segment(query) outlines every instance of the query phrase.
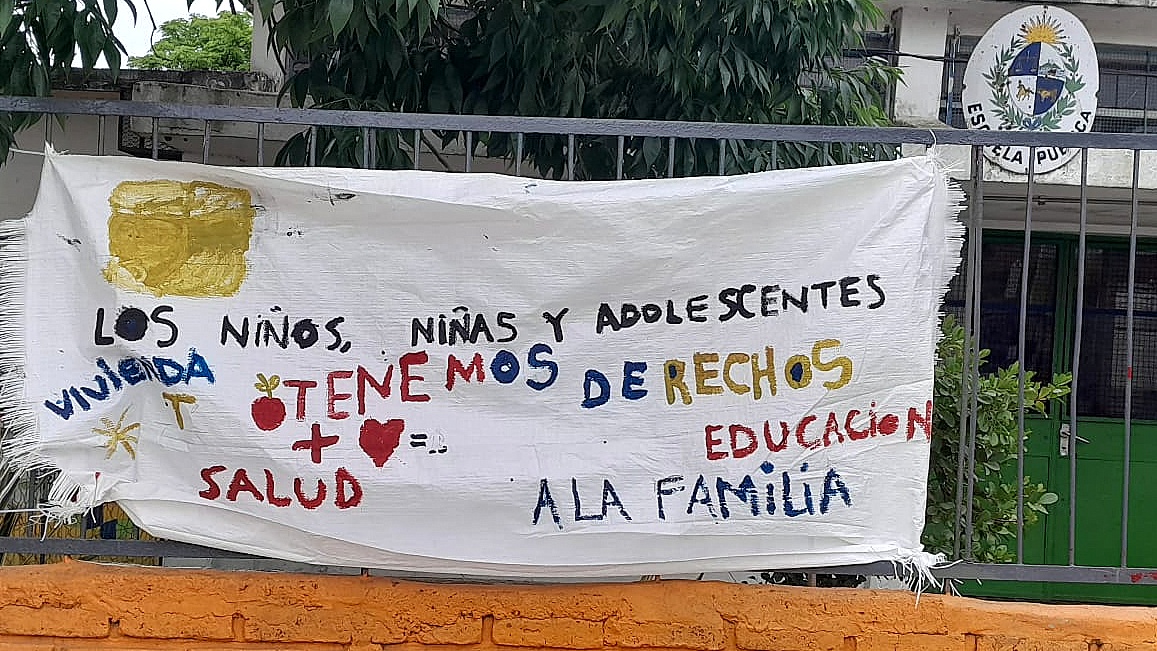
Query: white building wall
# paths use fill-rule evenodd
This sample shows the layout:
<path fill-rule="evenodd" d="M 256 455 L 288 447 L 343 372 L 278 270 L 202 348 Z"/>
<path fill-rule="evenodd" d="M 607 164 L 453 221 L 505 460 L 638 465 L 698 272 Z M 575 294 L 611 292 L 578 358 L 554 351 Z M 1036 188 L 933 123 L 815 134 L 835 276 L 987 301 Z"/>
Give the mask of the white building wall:
<path fill-rule="evenodd" d="M 940 92 L 943 76 L 943 62 L 933 59 L 923 59 L 919 56 L 944 57 L 949 20 L 949 11 L 943 7 L 913 4 L 897 7 L 891 13 L 891 22 L 896 32 L 896 46 L 899 51 L 917 56 L 904 57 L 899 62 L 903 70 L 903 78 L 895 90 L 894 113 L 897 121 L 907 124 L 920 125 L 938 120 L 940 104 Z"/>
<path fill-rule="evenodd" d="M 278 56 L 269 46 L 269 30 L 263 20 L 258 3 L 253 3 L 253 36 L 250 65 L 251 71 L 264 73 L 279 84 L 284 78 L 283 65 Z"/>

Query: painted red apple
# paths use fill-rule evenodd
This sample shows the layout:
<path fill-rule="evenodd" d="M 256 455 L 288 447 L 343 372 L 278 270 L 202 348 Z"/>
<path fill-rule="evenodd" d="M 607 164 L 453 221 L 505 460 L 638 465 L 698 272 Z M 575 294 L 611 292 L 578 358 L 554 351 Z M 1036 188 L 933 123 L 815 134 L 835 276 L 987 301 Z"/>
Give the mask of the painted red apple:
<path fill-rule="evenodd" d="M 254 423 L 263 431 L 271 431 L 278 428 L 284 422 L 286 415 L 286 410 L 283 400 L 273 397 L 273 393 L 280 385 L 280 378 L 276 374 L 269 377 L 257 373 L 258 382 L 254 385 L 257 390 L 265 395 L 257 399 L 252 403 L 251 412 Z"/>

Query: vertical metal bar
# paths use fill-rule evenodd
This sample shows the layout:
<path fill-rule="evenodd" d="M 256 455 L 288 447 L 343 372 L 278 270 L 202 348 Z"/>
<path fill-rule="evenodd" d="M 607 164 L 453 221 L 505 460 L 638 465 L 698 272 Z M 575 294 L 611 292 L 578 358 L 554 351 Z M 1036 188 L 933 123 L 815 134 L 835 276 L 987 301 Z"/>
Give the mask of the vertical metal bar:
<path fill-rule="evenodd" d="M 419 165 L 421 149 L 421 129 L 415 129 L 414 132 L 413 155 L 413 169 L 419 169 Z"/>
<path fill-rule="evenodd" d="M 26 494 L 26 508 L 30 510 L 39 509 L 40 503 L 41 471 L 38 469 L 33 469 L 28 472 Z M 46 520 L 45 518 L 30 518 L 27 522 L 27 531 L 37 537 L 41 535 L 36 529 L 43 531 Z M 39 562 L 42 564 L 46 561 L 42 555 Z"/>
<path fill-rule="evenodd" d="M 55 120 L 55 114 L 45 116 L 45 142 L 52 146 L 53 143 L 53 133 L 54 135 L 53 123 Z"/>
<path fill-rule="evenodd" d="M 980 357 L 981 316 L 983 307 L 982 298 L 984 176 L 984 158 L 982 148 L 974 160 L 975 168 L 975 186 L 971 204 L 975 209 L 975 222 L 974 231 L 979 239 L 978 245 L 973 252 L 974 257 L 971 261 L 976 280 L 973 287 L 973 310 L 969 317 L 969 323 L 966 327 L 971 363 L 970 375 L 978 384 Z M 963 558 L 972 560 L 973 513 L 973 502 L 976 477 L 975 473 L 976 443 L 978 427 L 979 391 L 972 391 L 970 404 L 968 405 L 969 421 L 969 440 L 968 465 L 966 469 L 967 485 L 965 503 L 965 539 L 968 543 Z"/>
<path fill-rule="evenodd" d="M 623 180 L 623 172 L 625 152 L 625 137 L 621 135 L 617 137 L 616 175 L 616 180 Z"/>
<path fill-rule="evenodd" d="M 473 157 L 472 153 L 473 147 L 473 132 L 468 130 L 465 134 L 466 143 L 465 162 L 465 172 L 469 174 L 472 170 L 472 165 Z"/>
<path fill-rule="evenodd" d="M 204 124 L 202 150 L 202 164 L 208 164 L 210 155 L 211 125 L 210 120 L 205 120 Z"/>
<path fill-rule="evenodd" d="M 26 482 L 26 495 L 25 508 L 30 509 L 37 509 L 39 505 L 40 470 L 36 468 L 29 470 Z"/>
<path fill-rule="evenodd" d="M 362 156 L 360 166 L 361 169 L 365 169 L 369 167 L 370 149 L 370 136 L 368 127 L 361 127 L 362 149 Z"/>
<path fill-rule="evenodd" d="M 97 150 L 97 155 L 105 155 L 106 151 L 106 116 L 102 114 L 98 116 L 98 127 Z"/>
<path fill-rule="evenodd" d="M 968 453 L 969 415 L 965 407 L 969 403 L 975 379 L 971 375 L 972 366 L 970 357 L 971 349 L 971 315 L 975 308 L 973 292 L 976 279 L 976 271 L 972 261 L 976 256 L 975 249 L 979 247 L 981 235 L 976 228 L 976 214 L 978 209 L 975 201 L 970 201 L 970 218 L 968 226 L 967 253 L 965 275 L 965 303 L 964 312 L 965 346 L 963 351 L 961 387 L 958 432 L 958 461 L 955 504 L 953 558 L 959 559 L 961 552 L 961 540 L 962 518 L 965 506 L 964 499 L 965 473 L 968 463 Z M 971 151 L 972 194 L 975 198 L 979 179 L 977 174 L 978 158 L 982 155 L 980 147 L 972 146 Z"/>
<path fill-rule="evenodd" d="M 567 147 L 566 176 L 566 180 L 574 180 L 575 170 L 574 171 L 575 161 L 575 134 L 568 134 L 567 139 Z"/>
<path fill-rule="evenodd" d="M 370 128 L 368 132 L 369 153 L 367 165 L 368 169 L 377 169 L 378 150 L 376 137 L 377 133 L 377 129 Z"/>
<path fill-rule="evenodd" d="M 265 124 L 262 122 L 257 122 L 257 167 L 264 167 L 265 130 Z"/>
<path fill-rule="evenodd" d="M 831 143 L 825 141 L 822 145 L 823 158 L 822 165 L 827 166 L 831 158 Z"/>
<path fill-rule="evenodd" d="M 1083 324 L 1087 227 L 1087 195 L 1088 149 L 1081 149 L 1080 210 L 1075 324 L 1072 363 L 1072 381 L 1070 387 L 1070 432 L 1068 438 L 1069 462 L 1069 495 L 1068 562 L 1070 566 L 1075 565 L 1076 510 L 1077 492 L 1078 408 L 1078 384 Z"/>
<path fill-rule="evenodd" d="M 667 175 L 666 173 L 667 178 L 674 178 L 676 138 L 672 137 L 668 139 L 668 148 Z"/>
<path fill-rule="evenodd" d="M 156 161 L 159 157 L 159 119 L 155 117 L 152 120 L 151 143 L 151 158 Z"/>
<path fill-rule="evenodd" d="M 1126 371 L 1124 417 L 1124 457 L 1121 540 L 1121 567 L 1127 567 L 1128 539 L 1128 526 L 1131 470 L 1132 406 L 1134 314 L 1134 303 L 1139 196 L 1139 184 L 1140 150 L 1134 150 L 1131 198 L 1131 214 L 1127 295 L 1126 336 Z"/>
<path fill-rule="evenodd" d="M 1146 60 L 1144 83 L 1144 90 L 1145 98 L 1143 104 L 1143 133 L 1149 133 L 1148 129 L 1150 108 L 1149 95 L 1151 71 L 1151 51 L 1146 50 L 1145 56 Z"/>
<path fill-rule="evenodd" d="M 944 122 L 950 126 L 955 126 L 953 120 L 953 96 L 955 84 L 955 78 L 956 62 L 959 52 L 960 32 L 959 27 L 955 27 L 953 32 L 949 47 L 949 53 L 946 68 L 946 78 L 945 117 Z"/>
<path fill-rule="evenodd" d="M 774 170 L 778 169 L 778 141 L 772 141 L 771 146 L 771 162 L 770 169 Z"/>
<path fill-rule="evenodd" d="M 1016 563 L 1023 563 L 1024 533 L 1024 487 L 1025 391 L 1026 378 L 1025 363 L 1026 333 L 1031 251 L 1031 227 L 1035 173 L 1035 147 L 1029 147 L 1029 153 L 1023 250 L 1020 289 L 1020 302 L 1018 326 L 1018 379 L 1017 422 L 1018 426 L 1017 453 L 1017 542 Z"/>
<path fill-rule="evenodd" d="M 718 175 L 721 176 L 725 175 L 726 151 L 726 141 L 723 139 L 718 139 Z"/>
<path fill-rule="evenodd" d="M 516 139 L 515 171 L 515 176 L 521 176 L 521 168 L 524 146 L 524 133 L 518 133 Z"/>
<path fill-rule="evenodd" d="M 311 126 L 309 129 L 309 143 L 308 162 L 309 166 L 316 166 L 318 130 L 316 126 Z"/>

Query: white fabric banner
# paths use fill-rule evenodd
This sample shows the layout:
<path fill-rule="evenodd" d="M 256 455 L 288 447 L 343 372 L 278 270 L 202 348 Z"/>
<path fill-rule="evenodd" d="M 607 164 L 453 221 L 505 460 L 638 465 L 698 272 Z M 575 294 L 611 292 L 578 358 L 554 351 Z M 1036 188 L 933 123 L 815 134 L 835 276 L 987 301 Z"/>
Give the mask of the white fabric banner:
<path fill-rule="evenodd" d="M 256 169 L 49 154 L 35 210 L 14 226 L 4 253 L 5 335 L 20 344 L 5 352 L 7 452 L 23 465 L 59 469 L 47 511 L 63 517 L 114 500 L 144 529 L 155 536 L 296 561 L 418 571 L 517 576 L 597 576 L 814 567 L 875 561 L 920 562 L 939 305 L 960 257 L 959 195 L 932 158 L 738 176 L 615 182 L 556 182 L 499 176 L 327 169 Z"/>

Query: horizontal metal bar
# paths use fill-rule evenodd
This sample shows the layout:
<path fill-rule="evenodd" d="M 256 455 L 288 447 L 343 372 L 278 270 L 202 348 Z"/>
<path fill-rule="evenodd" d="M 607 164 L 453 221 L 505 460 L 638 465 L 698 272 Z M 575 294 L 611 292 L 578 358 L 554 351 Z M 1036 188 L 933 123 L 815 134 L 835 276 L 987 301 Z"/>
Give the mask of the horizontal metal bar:
<path fill-rule="evenodd" d="M 989 145 L 1142 150 L 1157 150 L 1157 134 L 1107 133 L 1063 133 L 1059 132 L 932 129 L 901 127 L 846 127 L 638 120 L 401 113 L 179 104 L 113 100 L 85 100 L 0 96 L 0 112 L 104 115 L 299 125 L 459 131 L 480 131 L 567 134 L 590 136 L 633 136 L 807 142 L 863 142 L 892 144 Z"/>
<path fill-rule="evenodd" d="M 0 537 L 0 553 L 78 556 L 128 557 L 236 558 L 262 558 L 242 553 L 171 541 L 161 541 Z M 933 575 L 939 579 L 994 580 L 1082 583 L 1157 584 L 1157 568 L 1138 568 L 1004 564 L 956 563 L 932 569 Z M 820 574 L 878 576 L 896 576 L 902 566 L 884 561 L 859 565 L 804 568 L 793 571 Z"/>
<path fill-rule="evenodd" d="M 1092 583 L 1141 584 L 1152 585 L 1157 584 L 1157 569 L 1149 568 L 1108 567 L 1053 565 L 960 563 L 933 568 L 932 575 L 939 579 L 949 578 L 967 580 L 1014 581 L 1028 581 L 1058 583 Z M 897 568 L 892 562 L 878 562 L 870 564 L 800 569 L 796 571 L 823 574 L 878 576 L 897 576 Z"/>
<path fill-rule="evenodd" d="M 90 539 L 0 537 L 0 553 L 34 554 L 80 556 L 153 557 L 223 558 L 260 558 L 248 554 L 171 541 L 120 540 Z"/>

